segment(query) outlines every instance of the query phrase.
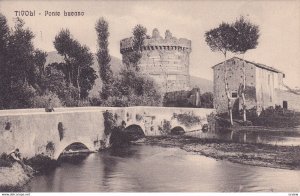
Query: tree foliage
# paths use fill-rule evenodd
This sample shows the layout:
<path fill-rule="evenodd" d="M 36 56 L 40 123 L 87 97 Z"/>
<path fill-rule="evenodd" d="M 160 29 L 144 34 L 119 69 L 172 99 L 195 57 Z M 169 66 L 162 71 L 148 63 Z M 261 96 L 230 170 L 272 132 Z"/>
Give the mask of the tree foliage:
<path fill-rule="evenodd" d="M 78 94 L 78 99 L 87 98 L 89 90 L 93 87 L 96 77 L 97 77 L 93 68 L 92 69 L 93 60 L 93 56 L 88 47 L 86 46 L 82 46 L 77 40 L 73 39 L 68 29 L 64 29 L 59 32 L 54 41 L 54 45 L 59 54 L 63 56 L 65 61 L 58 69 L 59 69 L 65 74 L 65 78 L 67 82 L 68 86 L 77 88 Z"/>
<path fill-rule="evenodd" d="M 231 44 L 231 51 L 235 53 L 239 53 L 243 54 L 249 50 L 251 49 L 255 49 L 257 47 L 260 34 L 259 33 L 259 27 L 256 25 L 247 20 L 242 16 L 232 24 L 232 28 L 234 29 L 234 37 L 233 44 Z"/>
<path fill-rule="evenodd" d="M 144 43 L 144 41 L 147 37 L 147 29 L 141 25 L 136 25 L 133 30 L 132 45 L 132 47 L 133 51 L 125 54 L 123 56 L 123 65 L 124 63 L 126 67 L 132 67 L 137 71 L 139 71 L 139 67 L 138 64 L 142 56 L 142 47 Z"/>
<path fill-rule="evenodd" d="M 109 44 L 108 40 L 109 34 L 108 28 L 109 28 L 108 22 L 103 18 L 100 18 L 97 22 L 95 27 L 98 39 L 97 38 L 98 44 L 97 59 L 99 67 L 99 73 L 101 80 L 102 78 L 103 85 L 102 87 L 101 96 L 103 99 L 107 99 L 112 93 L 111 88 L 113 80 L 113 73 L 111 69 L 111 65 L 110 64 L 111 58 L 109 54 L 108 44 Z"/>
<path fill-rule="evenodd" d="M 9 89 L 8 90 L 8 85 L 10 85 L 8 72 L 9 72 L 7 57 L 8 48 L 9 34 L 10 36 L 9 26 L 8 26 L 6 17 L 0 13 L 0 79 L 0 109 L 5 107 L 6 103 L 6 96 L 3 95 L 6 95 L 8 93 Z"/>
<path fill-rule="evenodd" d="M 152 78 L 137 71 L 133 68 L 125 68 L 121 71 L 120 76 L 115 78 L 112 91 L 114 92 L 113 96 L 109 97 L 102 105 L 109 106 L 115 106 L 119 107 L 130 106 L 157 106 L 161 105 L 162 101 L 162 97 L 157 84 L 156 84 Z"/>
<path fill-rule="evenodd" d="M 213 93 L 209 92 L 206 92 L 202 94 L 201 97 L 201 107 L 206 108 L 213 108 Z"/>
<path fill-rule="evenodd" d="M 16 18 L 14 27 L 10 29 L 4 16 L 0 13 L 0 24 L 1 22 L 0 31 L 1 36 L 0 39 L 0 75 L 1 79 L 0 90 L 0 108 L 4 109 L 7 108 L 19 108 L 32 107 L 31 100 L 33 97 L 41 93 L 39 86 L 40 83 L 39 78 L 39 69 L 44 66 L 46 55 L 43 51 L 35 49 L 33 45 L 33 41 L 34 35 L 30 29 L 26 28 L 24 21 L 19 18 Z"/>
<path fill-rule="evenodd" d="M 136 51 L 140 52 L 142 51 L 142 47 L 144 43 L 144 41 L 147 37 L 147 29 L 141 25 L 139 24 L 140 25 L 136 25 L 133 30 L 133 50 Z"/>
<path fill-rule="evenodd" d="M 213 52 L 217 51 L 222 52 L 222 54 L 226 56 L 226 53 L 231 50 L 233 42 L 234 36 L 234 30 L 230 24 L 223 22 L 216 28 L 212 29 L 209 31 L 205 32 L 205 40 L 208 45 Z"/>

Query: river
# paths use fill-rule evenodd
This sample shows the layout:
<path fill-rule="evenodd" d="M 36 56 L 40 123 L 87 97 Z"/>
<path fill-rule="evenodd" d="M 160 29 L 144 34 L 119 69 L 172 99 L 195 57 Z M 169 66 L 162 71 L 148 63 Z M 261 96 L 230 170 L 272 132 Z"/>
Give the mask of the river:
<path fill-rule="evenodd" d="M 254 191 L 265 192 L 275 191 L 276 192 L 300 192 L 300 171 L 268 168 L 244 165 L 223 161 L 217 160 L 199 155 L 176 148 L 169 148 L 142 144 L 138 144 L 119 149 L 111 149 L 97 153 L 90 154 L 80 161 L 72 162 L 62 162 L 59 167 L 47 174 L 34 177 L 26 186 L 24 191 L 39 192 L 168 192 L 172 191 L 189 192 L 250 192 Z"/>
<path fill-rule="evenodd" d="M 257 128 L 254 130 L 237 130 L 233 131 L 217 130 L 213 132 L 203 133 L 202 131 L 198 131 L 185 134 L 193 137 L 202 138 L 216 138 L 220 140 L 226 141 L 230 141 L 242 143 L 259 143 L 276 145 L 287 146 L 295 146 L 300 145 L 300 126 L 295 127 L 281 128 L 272 128 L 264 129 Z"/>

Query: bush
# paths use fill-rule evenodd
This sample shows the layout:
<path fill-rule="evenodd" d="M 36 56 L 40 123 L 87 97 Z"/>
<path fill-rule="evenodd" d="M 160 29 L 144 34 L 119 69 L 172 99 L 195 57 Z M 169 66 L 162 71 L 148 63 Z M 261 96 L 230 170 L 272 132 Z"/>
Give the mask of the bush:
<path fill-rule="evenodd" d="M 262 111 L 259 116 L 255 115 L 251 116 L 252 115 L 247 116 L 248 119 L 252 121 L 254 125 L 266 126 L 275 127 L 295 127 L 300 125 L 300 115 L 298 115 L 292 111 L 284 109 L 279 106 L 274 107 L 269 107 L 263 110 Z"/>
<path fill-rule="evenodd" d="M 44 155 L 39 154 L 34 157 L 31 158 L 27 160 L 28 159 L 24 159 L 24 163 L 31 166 L 34 170 L 41 172 L 44 172 L 53 169 L 57 166 L 57 162 L 49 157 Z"/>
<path fill-rule="evenodd" d="M 178 121 L 179 122 L 183 124 L 187 127 L 190 127 L 201 122 L 201 119 L 193 113 L 188 113 L 178 114 L 174 113 L 173 116 L 174 119 L 175 117 Z"/>
<path fill-rule="evenodd" d="M 164 134 L 169 134 L 171 130 L 171 125 L 170 121 L 164 120 L 163 123 L 163 127 L 159 127 L 159 132 L 160 130 L 161 134 L 166 135 Z"/>
<path fill-rule="evenodd" d="M 54 108 L 55 107 L 59 107 L 63 106 L 62 102 L 61 101 L 56 94 L 49 93 L 49 94 L 44 95 L 40 96 L 36 96 L 32 98 L 31 99 L 31 103 L 32 107 L 37 108 L 44 108 L 50 103 L 48 103 L 50 98 L 51 98 L 51 102 Z"/>
<path fill-rule="evenodd" d="M 84 107 L 91 106 L 90 101 L 88 100 L 79 100 L 77 104 L 78 107 Z"/>
<path fill-rule="evenodd" d="M 102 100 L 100 98 L 96 97 L 91 97 L 89 100 L 91 106 L 100 106 L 102 104 Z"/>
<path fill-rule="evenodd" d="M 9 99 L 8 103 L 6 103 L 6 107 L 11 109 L 26 108 L 30 108 L 32 107 L 32 103 L 31 101 L 36 95 L 36 91 L 32 86 L 27 83 L 23 84 L 17 83 L 12 86 L 11 91 L 8 96 L 7 98 Z"/>
<path fill-rule="evenodd" d="M 211 108 L 215 107 L 213 105 L 213 93 L 209 92 L 206 92 L 202 94 L 201 97 L 201 107 L 204 108 Z"/>
<path fill-rule="evenodd" d="M 116 119 L 115 119 L 113 114 L 111 112 L 107 111 L 105 111 L 104 113 L 103 111 L 104 125 L 104 133 L 107 135 L 109 135 L 115 127 L 117 127 L 116 123 Z"/>
<path fill-rule="evenodd" d="M 13 162 L 11 161 L 6 153 L 2 153 L 0 157 L 0 167 L 12 167 Z"/>
<path fill-rule="evenodd" d="M 62 101 L 64 103 L 62 104 L 68 107 L 73 107 L 78 105 L 78 101 L 79 99 L 78 94 L 78 90 L 77 88 L 73 86 L 68 86 L 70 87 L 65 87 L 62 92 L 60 92 L 59 97 Z"/>
<path fill-rule="evenodd" d="M 159 87 L 152 78 L 133 69 L 129 68 L 122 70 L 120 76 L 114 78 L 113 83 L 111 88 L 112 88 L 113 95 L 107 98 L 102 104 L 104 106 L 114 106 L 118 107 L 131 106 L 160 106 L 162 103 L 162 96 Z"/>
<path fill-rule="evenodd" d="M 108 97 L 108 99 L 103 101 L 101 105 L 105 107 L 124 107 L 129 106 L 128 98 L 125 96 L 117 97 L 119 96 L 115 96 L 111 97 Z"/>

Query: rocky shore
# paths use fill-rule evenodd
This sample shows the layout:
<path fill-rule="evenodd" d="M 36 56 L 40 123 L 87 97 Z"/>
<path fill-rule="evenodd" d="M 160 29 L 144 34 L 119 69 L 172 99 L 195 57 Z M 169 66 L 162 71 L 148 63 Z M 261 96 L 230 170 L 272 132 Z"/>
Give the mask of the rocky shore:
<path fill-rule="evenodd" d="M 202 139 L 185 136 L 163 136 L 161 137 L 147 137 L 145 141 L 146 144 L 154 145 L 158 145 L 168 147 L 178 147 L 184 150 L 206 156 L 221 160 L 227 160 L 232 162 L 257 166 L 276 168 L 289 169 L 293 169 L 300 170 L 300 146 L 279 146 L 267 144 L 261 144 L 239 143 L 230 142 L 222 141 L 214 139 Z"/>

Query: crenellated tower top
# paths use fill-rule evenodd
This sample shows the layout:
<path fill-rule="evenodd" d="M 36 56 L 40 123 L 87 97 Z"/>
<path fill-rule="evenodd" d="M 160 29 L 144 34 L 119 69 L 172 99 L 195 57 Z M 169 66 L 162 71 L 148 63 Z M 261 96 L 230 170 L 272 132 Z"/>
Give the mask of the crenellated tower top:
<path fill-rule="evenodd" d="M 159 32 L 157 28 L 156 28 L 152 30 L 152 35 L 151 37 L 144 40 L 144 44 L 143 45 L 142 50 L 172 50 L 185 51 L 189 53 L 191 52 L 191 40 L 185 39 L 186 38 L 181 38 L 177 39 L 177 38 L 172 36 L 172 33 L 168 30 L 166 30 L 165 34 L 165 38 L 161 37 Z M 126 38 L 120 41 L 120 50 L 121 54 L 122 54 L 133 51 L 133 39 L 131 36 L 130 38 Z"/>

